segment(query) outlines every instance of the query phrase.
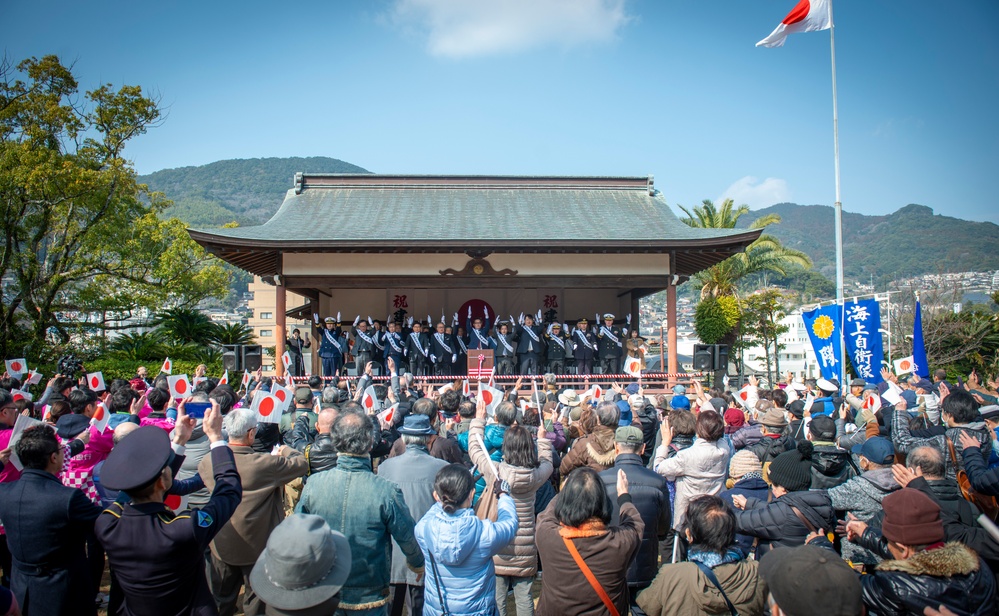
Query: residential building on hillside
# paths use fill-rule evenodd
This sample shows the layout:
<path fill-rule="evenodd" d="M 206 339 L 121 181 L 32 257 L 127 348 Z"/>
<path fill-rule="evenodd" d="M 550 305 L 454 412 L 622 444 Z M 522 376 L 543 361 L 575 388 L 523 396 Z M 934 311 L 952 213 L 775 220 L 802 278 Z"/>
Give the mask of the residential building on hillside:
<path fill-rule="evenodd" d="M 272 352 L 277 343 L 275 332 L 277 322 L 276 311 L 276 287 L 263 282 L 259 276 L 255 276 L 249 287 L 249 292 L 253 295 L 247 304 L 252 312 L 247 321 L 248 325 L 253 328 L 257 343 L 264 347 L 262 366 L 265 374 L 273 374 L 275 370 L 275 359 Z M 312 351 L 316 349 L 316 342 L 313 336 L 315 330 L 310 319 L 294 319 L 289 317 L 287 321 L 287 333 L 289 337 L 294 329 L 298 328 L 303 336 L 313 343 L 313 347 L 304 351 L 304 363 L 309 372 L 315 372 L 312 368 Z M 309 299 L 288 291 L 287 305 L 292 308 L 308 305 Z"/>

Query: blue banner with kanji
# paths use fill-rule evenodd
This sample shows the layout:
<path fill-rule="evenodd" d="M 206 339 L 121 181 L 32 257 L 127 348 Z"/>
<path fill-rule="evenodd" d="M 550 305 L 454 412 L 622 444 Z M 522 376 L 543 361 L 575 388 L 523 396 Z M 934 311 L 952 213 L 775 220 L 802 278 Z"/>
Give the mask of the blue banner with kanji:
<path fill-rule="evenodd" d="M 845 321 L 843 327 L 847 352 L 850 358 L 855 374 L 869 383 L 879 383 L 883 380 L 880 373 L 884 356 L 880 327 L 881 323 L 879 305 L 876 299 L 854 300 L 845 304 L 844 317 Z"/>
<path fill-rule="evenodd" d="M 828 379 L 839 379 L 842 360 L 840 345 L 841 327 L 841 308 L 837 305 L 830 305 L 821 307 L 811 311 L 802 313 L 802 317 L 812 345 L 816 355 L 822 377 Z"/>

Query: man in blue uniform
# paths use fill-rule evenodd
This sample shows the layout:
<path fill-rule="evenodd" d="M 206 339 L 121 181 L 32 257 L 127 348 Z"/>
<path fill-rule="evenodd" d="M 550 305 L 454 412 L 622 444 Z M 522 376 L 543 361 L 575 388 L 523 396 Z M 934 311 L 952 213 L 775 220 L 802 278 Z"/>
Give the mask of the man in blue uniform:
<path fill-rule="evenodd" d="M 391 359 L 397 367 L 403 367 L 404 363 L 403 359 L 405 351 L 405 342 L 400 334 L 401 324 L 391 321 L 387 322 L 387 331 L 384 338 L 384 360 L 387 372 L 388 361 Z"/>
<path fill-rule="evenodd" d="M 599 344 L 599 357 L 602 374 L 617 374 L 621 368 L 621 358 L 623 354 L 623 340 L 624 334 L 621 329 L 614 325 L 615 316 L 611 313 L 603 314 L 604 324 L 597 333 Z"/>
<path fill-rule="evenodd" d="M 596 337 L 593 332 L 588 330 L 588 321 L 585 319 L 581 319 L 572 333 L 571 340 L 573 353 L 576 363 L 576 374 L 583 375 L 588 375 L 593 374 L 593 363 L 597 347 L 597 342 Z"/>
<path fill-rule="evenodd" d="M 115 503 L 101 514 L 94 530 L 107 551 L 108 559 L 124 594 L 125 600 L 122 613 L 129 616 L 213 615 L 219 613 L 206 581 L 204 555 L 209 543 L 227 522 L 241 501 L 242 489 L 231 450 L 222 439 L 222 415 L 215 401 L 206 412 L 201 426 L 209 440 L 216 484 L 208 504 L 201 509 L 185 510 L 175 515 L 164 504 L 165 495 L 173 480 L 171 465 L 177 452 L 183 453 L 183 445 L 194 429 L 195 423 L 180 407 L 172 452 L 166 432 L 153 426 L 139 428 L 120 442 L 112 451 L 102 467 L 102 482 L 108 487 L 124 491 L 133 501 L 125 506 Z"/>
<path fill-rule="evenodd" d="M 319 355 L 322 361 L 323 377 L 337 376 L 343 360 L 346 349 L 343 341 L 337 328 L 339 324 L 337 320 L 332 317 L 327 317 L 324 321 L 324 326 L 319 335 L 320 342 Z"/>

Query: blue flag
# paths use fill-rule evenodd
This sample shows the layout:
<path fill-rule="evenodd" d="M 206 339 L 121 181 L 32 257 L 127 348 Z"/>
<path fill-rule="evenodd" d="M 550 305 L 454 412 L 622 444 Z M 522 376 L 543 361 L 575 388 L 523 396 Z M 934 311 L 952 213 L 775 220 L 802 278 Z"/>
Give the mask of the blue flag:
<path fill-rule="evenodd" d="M 913 335 L 913 373 L 924 378 L 929 378 L 929 371 L 923 335 L 920 301 L 916 300 Z"/>
<path fill-rule="evenodd" d="M 879 383 L 883 380 L 880 373 L 883 356 L 883 345 L 880 330 L 880 316 L 879 305 L 876 298 L 845 303 L 845 319 L 844 328 L 846 347 L 856 375 L 869 383 Z"/>
<path fill-rule="evenodd" d="M 841 307 L 834 304 L 803 313 L 802 317 L 817 359 L 822 377 L 828 379 L 839 379 L 842 360 L 840 344 L 841 328 Z"/>

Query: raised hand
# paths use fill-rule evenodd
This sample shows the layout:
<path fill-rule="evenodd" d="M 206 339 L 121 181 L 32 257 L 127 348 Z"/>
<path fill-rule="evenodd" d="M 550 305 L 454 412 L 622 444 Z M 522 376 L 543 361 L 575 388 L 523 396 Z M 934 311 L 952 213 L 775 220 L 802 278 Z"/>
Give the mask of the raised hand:
<path fill-rule="evenodd" d="M 618 469 L 616 487 L 618 496 L 629 493 L 629 482 L 626 474 L 623 469 Z"/>
<path fill-rule="evenodd" d="M 904 488 L 912 481 L 923 474 L 922 473 L 921 469 L 917 467 L 915 472 L 904 465 L 896 464 L 892 464 L 892 474 L 897 483 Z"/>
<path fill-rule="evenodd" d="M 973 448 L 980 448 L 981 444 L 978 440 L 969 435 L 966 431 L 962 430 L 959 433 L 959 441 L 961 445 L 962 449 Z"/>
<path fill-rule="evenodd" d="M 203 430 L 211 443 L 222 440 L 222 415 L 217 401 L 211 399 L 211 407 L 206 410 L 202 425 Z"/>

